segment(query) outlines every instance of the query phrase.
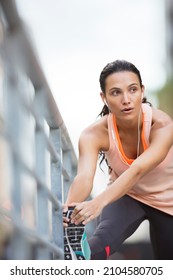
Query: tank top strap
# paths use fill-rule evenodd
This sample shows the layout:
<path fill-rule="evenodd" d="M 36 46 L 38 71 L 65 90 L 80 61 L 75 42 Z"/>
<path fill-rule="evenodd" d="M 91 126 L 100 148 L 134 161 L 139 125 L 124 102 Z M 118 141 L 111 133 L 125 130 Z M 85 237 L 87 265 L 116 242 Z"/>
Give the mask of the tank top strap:
<path fill-rule="evenodd" d="M 149 145 L 149 140 L 151 128 L 152 120 L 152 109 L 148 104 L 144 104 L 143 102 L 142 106 L 143 116 L 143 122 L 142 139 L 144 147 L 145 150 Z"/>
<path fill-rule="evenodd" d="M 116 142 L 116 145 L 118 145 L 118 141 L 116 137 L 116 135 L 114 131 L 113 116 L 114 115 L 110 112 L 108 116 L 107 122 L 108 120 L 108 125 L 109 141 L 109 145 L 110 145 L 109 149 L 110 151 L 112 147 L 113 149 Z"/>

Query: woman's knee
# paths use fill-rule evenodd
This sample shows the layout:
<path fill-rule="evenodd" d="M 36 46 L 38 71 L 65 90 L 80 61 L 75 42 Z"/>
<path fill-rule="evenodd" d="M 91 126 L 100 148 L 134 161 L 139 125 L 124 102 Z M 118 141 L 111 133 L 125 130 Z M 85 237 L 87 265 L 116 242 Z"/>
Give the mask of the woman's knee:
<path fill-rule="evenodd" d="M 102 238 L 97 237 L 93 237 L 88 240 L 91 251 L 91 259 L 100 260 L 106 260 L 110 254 L 110 248 L 105 242 L 100 239 Z"/>

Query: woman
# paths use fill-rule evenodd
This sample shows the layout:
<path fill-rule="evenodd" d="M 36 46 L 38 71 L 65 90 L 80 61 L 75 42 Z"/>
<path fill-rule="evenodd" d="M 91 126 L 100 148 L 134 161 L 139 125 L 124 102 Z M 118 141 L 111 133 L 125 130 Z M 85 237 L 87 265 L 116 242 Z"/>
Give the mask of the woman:
<path fill-rule="evenodd" d="M 82 132 L 79 142 L 79 151 L 78 172 L 70 188 L 67 199 L 66 205 L 76 205 L 72 215 L 72 222 L 77 225 L 82 222 L 85 225 L 100 215 L 99 220 L 99 224 L 89 242 L 91 250 L 91 259 L 105 259 L 111 254 L 115 252 L 122 243 L 125 240 L 135 231 L 144 219 L 148 219 L 150 224 L 150 235 L 155 259 L 173 259 L 173 146 L 173 123 L 171 118 L 165 113 L 157 109 L 152 108 L 146 101 L 144 94 L 145 89 L 141 79 L 140 72 L 131 62 L 116 60 L 105 67 L 100 75 L 101 97 L 105 105 L 101 113 L 101 118 Z M 92 189 L 98 156 L 101 153 L 105 158 L 109 168 L 110 180 L 106 189 L 96 197 L 89 201 L 85 201 Z"/>

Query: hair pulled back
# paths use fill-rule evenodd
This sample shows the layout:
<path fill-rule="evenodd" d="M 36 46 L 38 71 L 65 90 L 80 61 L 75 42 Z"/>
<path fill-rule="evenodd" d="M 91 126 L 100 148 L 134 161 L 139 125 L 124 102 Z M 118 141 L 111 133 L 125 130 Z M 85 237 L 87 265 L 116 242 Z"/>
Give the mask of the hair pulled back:
<path fill-rule="evenodd" d="M 104 94 L 105 94 L 106 80 L 106 78 L 110 75 L 114 73 L 122 72 L 123 71 L 127 71 L 132 72 L 137 75 L 141 88 L 142 86 L 142 80 L 140 72 L 136 67 L 134 64 L 125 60 L 116 60 L 112 62 L 107 64 L 103 69 L 100 75 L 99 81 L 100 83 L 100 87 L 103 93 Z M 107 114 L 109 114 L 109 110 L 107 106 L 108 105 L 104 105 L 101 112 L 100 112 L 99 116 L 103 116 Z M 142 103 L 149 103 L 151 106 L 150 102 L 148 102 L 146 97 L 144 97 L 142 101 Z"/>

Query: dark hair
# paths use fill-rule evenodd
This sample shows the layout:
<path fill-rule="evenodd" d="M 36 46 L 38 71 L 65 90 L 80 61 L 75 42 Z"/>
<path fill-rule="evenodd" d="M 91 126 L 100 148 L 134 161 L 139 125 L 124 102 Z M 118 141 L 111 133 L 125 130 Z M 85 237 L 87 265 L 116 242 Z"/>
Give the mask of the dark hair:
<path fill-rule="evenodd" d="M 112 74 L 115 73 L 123 71 L 127 71 L 135 73 L 138 77 L 140 84 L 141 88 L 142 86 L 142 80 L 140 72 L 136 67 L 135 65 L 130 62 L 123 60 L 116 60 L 112 62 L 107 64 L 103 69 L 100 75 L 99 81 L 102 92 L 105 94 L 106 80 L 107 77 Z M 107 106 L 105 105 L 104 105 L 101 112 L 100 112 L 99 116 L 103 116 L 107 114 L 109 114 L 109 110 Z M 142 100 L 142 103 L 149 103 L 151 107 L 152 106 L 150 102 L 148 102 L 146 97 L 145 96 Z"/>
<path fill-rule="evenodd" d="M 107 64 L 103 69 L 100 75 L 100 80 L 99 78 L 100 84 L 100 86 L 103 93 L 105 93 L 105 88 L 106 78 L 111 74 L 123 71 L 127 71 L 135 73 L 138 77 L 140 84 L 141 88 L 142 86 L 142 81 L 141 77 L 140 72 L 133 64 L 127 61 L 123 60 L 114 60 L 116 61 Z"/>
<path fill-rule="evenodd" d="M 140 72 L 136 67 L 135 65 L 127 61 L 123 60 L 116 60 L 112 62 L 107 64 L 103 69 L 100 75 L 99 81 L 102 92 L 105 94 L 106 80 L 107 77 L 112 74 L 115 73 L 123 71 L 127 71 L 135 73 L 138 77 L 141 88 L 142 86 L 142 80 Z M 109 168 L 110 173 L 112 169 L 111 168 L 108 164 L 107 160 L 106 160 L 104 152 L 100 151 L 99 155 L 100 159 L 100 166 L 104 159 L 105 160 Z M 108 105 L 104 105 L 102 109 L 102 110 L 98 116 L 103 116 L 109 114 L 109 110 L 107 106 Z M 147 103 L 151 106 L 153 105 L 149 102 L 148 102 L 146 97 L 143 97 L 142 102 L 143 103 Z"/>

